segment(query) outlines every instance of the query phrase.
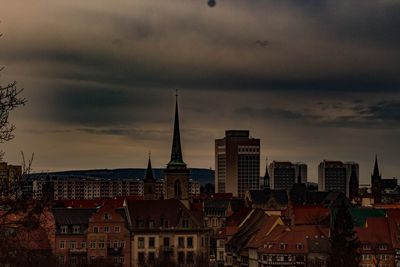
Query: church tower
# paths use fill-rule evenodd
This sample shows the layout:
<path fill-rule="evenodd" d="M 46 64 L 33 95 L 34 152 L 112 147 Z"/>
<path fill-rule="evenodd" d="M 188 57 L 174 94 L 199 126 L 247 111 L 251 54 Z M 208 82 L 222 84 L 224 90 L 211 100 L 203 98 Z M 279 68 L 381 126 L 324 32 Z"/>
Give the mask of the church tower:
<path fill-rule="evenodd" d="M 152 168 L 150 155 L 149 154 L 148 164 L 147 171 L 146 169 L 146 174 L 144 180 L 144 200 L 153 200 L 157 199 L 156 188 L 156 180 L 154 177 L 153 170 Z"/>
<path fill-rule="evenodd" d="M 354 165 L 352 165 L 351 170 L 351 174 L 349 184 L 349 197 L 351 201 L 352 201 L 356 200 L 359 195 L 359 178 L 358 180 L 356 169 Z"/>
<path fill-rule="evenodd" d="M 270 189 L 270 179 L 271 181 L 268 169 L 268 157 L 266 160 L 266 169 L 264 177 L 264 181 L 263 188 L 266 189 Z"/>
<path fill-rule="evenodd" d="M 374 199 L 374 203 L 381 203 L 381 194 L 382 196 L 381 187 L 381 179 L 382 181 L 381 175 L 379 171 L 378 160 L 376 155 L 374 169 L 373 173 L 371 177 L 371 184 L 372 194 Z"/>
<path fill-rule="evenodd" d="M 165 199 L 177 199 L 182 201 L 185 206 L 189 207 L 189 171 L 186 165 L 183 160 L 180 136 L 179 118 L 178 105 L 178 95 L 176 95 L 175 114 L 173 137 L 171 156 L 170 160 L 165 171 Z"/>

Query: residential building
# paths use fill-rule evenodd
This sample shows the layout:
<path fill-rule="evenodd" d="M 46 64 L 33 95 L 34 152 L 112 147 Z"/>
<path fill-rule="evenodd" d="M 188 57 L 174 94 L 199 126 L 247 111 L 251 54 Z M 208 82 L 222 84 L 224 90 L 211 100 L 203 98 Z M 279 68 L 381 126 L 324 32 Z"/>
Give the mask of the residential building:
<path fill-rule="evenodd" d="M 282 226 L 282 225 L 274 228 L 270 234 L 265 238 L 263 246 L 258 251 L 259 266 L 266 267 L 271 267 L 279 265 L 277 266 L 289 266 L 304 267 L 308 266 L 308 258 L 312 259 L 315 258 L 323 258 L 327 254 L 325 251 L 319 255 L 314 255 L 317 253 L 316 249 L 311 250 L 314 256 L 310 255 L 309 240 L 311 237 L 314 242 L 320 240 L 320 242 L 327 242 L 328 236 L 329 228 L 322 228 L 318 226 L 311 225 L 305 226 Z"/>
<path fill-rule="evenodd" d="M 5 162 L 0 162 L 0 198 L 16 197 L 15 196 L 20 192 L 18 191 L 23 189 L 19 187 L 19 182 L 21 181 L 22 175 L 22 167 L 18 165 L 9 165 Z"/>
<path fill-rule="evenodd" d="M 121 205 L 116 205 L 116 202 L 110 200 L 103 203 L 102 206 L 95 208 L 55 208 L 53 212 L 56 222 L 56 239 L 55 254 L 60 263 L 75 265 L 83 264 L 101 259 L 109 261 L 122 266 L 130 266 L 130 257 L 131 253 L 130 248 L 130 234 L 128 222 L 125 210 Z"/>
<path fill-rule="evenodd" d="M 127 207 L 129 215 L 128 219 L 131 223 L 131 231 L 132 235 L 131 242 L 131 266 L 141 266 L 146 263 L 152 264 L 156 261 L 166 261 L 173 260 L 179 264 L 193 264 L 202 259 L 209 259 L 209 254 L 210 230 L 206 227 L 204 227 L 203 222 L 195 217 L 179 199 L 169 199 L 166 200 L 127 201 Z"/>
<path fill-rule="evenodd" d="M 353 168 L 358 181 L 359 177 L 359 165 L 354 162 L 347 162 L 343 163 L 342 161 L 329 161 L 325 160 L 319 164 L 318 173 L 318 187 L 319 191 L 332 191 L 343 192 L 348 198 L 350 195 L 350 180 Z"/>
<path fill-rule="evenodd" d="M 302 178 L 301 179 L 301 183 L 306 184 L 307 182 L 307 165 L 303 163 L 282 162 L 274 161 L 269 165 L 269 173 L 271 177 L 271 181 L 270 185 L 271 189 L 281 190 L 290 190 L 293 186 L 293 185 L 297 183 L 298 177 Z"/>
<path fill-rule="evenodd" d="M 248 130 L 231 130 L 225 132 L 225 138 L 215 140 L 215 193 L 232 193 L 236 197 L 244 197 L 245 191 L 253 189 L 259 189 L 260 185 L 260 139 L 251 138 Z"/>

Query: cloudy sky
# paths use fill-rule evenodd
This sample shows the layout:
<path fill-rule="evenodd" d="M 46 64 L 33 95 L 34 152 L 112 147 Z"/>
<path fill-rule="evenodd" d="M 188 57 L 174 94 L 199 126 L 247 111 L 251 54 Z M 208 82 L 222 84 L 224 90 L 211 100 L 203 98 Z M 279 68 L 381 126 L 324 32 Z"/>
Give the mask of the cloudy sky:
<path fill-rule="evenodd" d="M 1 85 L 16 80 L 29 102 L 11 116 L 17 128 L 14 141 L 1 145 L 9 162 L 18 164 L 21 160 L 20 151 L 27 153 L 35 152 L 34 167 L 36 171 L 97 168 L 146 167 L 147 151 L 151 150 L 154 166 L 162 167 L 169 161 L 175 89 L 180 89 L 180 107 L 184 157 L 190 167 L 214 167 L 214 139 L 223 136 L 226 129 L 249 129 L 252 136 L 262 138 L 262 157 L 272 160 L 302 161 L 309 164 L 309 178 L 316 181 L 318 161 L 328 159 L 359 162 L 361 167 L 361 183 L 368 183 L 375 154 L 379 156 L 384 177 L 400 176 L 399 159 L 400 139 L 400 2 L 396 0 L 361 1 L 219 0 L 214 8 L 209 7 L 206 0 L 89 0 L 85 1 L 71 0 L 1 0 L 0 31 L 4 34 L 0 41 L 0 64 L 6 66 L 0 77 Z"/>

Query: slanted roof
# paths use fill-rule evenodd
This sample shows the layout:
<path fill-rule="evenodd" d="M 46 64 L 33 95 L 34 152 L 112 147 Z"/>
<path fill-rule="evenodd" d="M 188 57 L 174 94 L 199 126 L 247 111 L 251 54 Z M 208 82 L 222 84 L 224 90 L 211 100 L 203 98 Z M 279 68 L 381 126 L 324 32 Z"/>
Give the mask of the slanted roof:
<path fill-rule="evenodd" d="M 53 211 L 54 217 L 57 225 L 84 225 L 89 223 L 89 219 L 92 215 L 94 213 L 97 211 L 97 208 L 54 208 Z"/>
<path fill-rule="evenodd" d="M 191 218 L 196 227 L 202 227 L 202 223 L 178 200 L 174 199 L 170 199 L 166 200 L 128 200 L 127 203 L 129 214 L 133 227 L 137 227 L 137 220 L 146 220 L 144 221 L 152 220 L 154 223 L 154 228 L 161 227 L 161 220 L 168 220 L 170 227 L 177 227 L 183 215 Z"/>
<path fill-rule="evenodd" d="M 387 218 L 381 217 L 382 218 L 376 217 L 367 218 L 366 222 L 365 227 L 356 227 L 355 230 L 359 239 L 362 244 L 387 244 L 390 251 L 392 248 L 392 244 L 390 232 L 389 225 Z"/>
<path fill-rule="evenodd" d="M 299 205 L 293 207 L 294 223 L 296 225 L 319 225 L 323 224 L 325 225 L 329 225 L 330 220 L 330 216 L 331 210 L 327 208 L 322 205 Z"/>
<path fill-rule="evenodd" d="M 204 209 L 228 209 L 230 202 L 230 200 L 226 199 L 206 199 L 204 202 Z"/>
<path fill-rule="evenodd" d="M 261 209 L 256 209 L 250 216 L 246 221 L 232 237 L 228 243 L 228 245 L 233 252 L 237 253 L 246 246 L 252 237 L 262 226 L 266 222 L 266 218 L 270 216 L 264 213 Z"/>
<path fill-rule="evenodd" d="M 254 248 L 258 248 L 263 246 L 265 243 L 268 236 L 273 230 L 273 229 L 279 225 L 283 225 L 283 223 L 280 217 L 278 216 L 269 216 L 265 217 L 263 222 L 261 226 L 255 235 L 253 235 L 248 244 L 248 247 Z"/>
<path fill-rule="evenodd" d="M 285 254 L 290 253 L 305 254 L 309 252 L 308 243 L 308 238 L 321 239 L 328 239 L 329 228 L 325 227 L 321 227 L 313 225 L 308 225 L 306 226 L 277 226 L 265 240 L 266 244 L 261 248 L 260 247 L 259 252 L 269 254 L 271 253 L 276 254 Z M 284 248 L 281 248 L 281 244 L 285 244 Z M 296 245 L 301 244 L 301 247 Z"/>
<path fill-rule="evenodd" d="M 268 202 L 272 197 L 278 204 L 283 205 L 287 205 L 288 203 L 288 198 L 286 190 L 285 190 L 284 190 L 262 189 L 264 190 L 251 190 L 249 191 L 252 203 L 257 204 L 263 204 L 268 203 Z"/>

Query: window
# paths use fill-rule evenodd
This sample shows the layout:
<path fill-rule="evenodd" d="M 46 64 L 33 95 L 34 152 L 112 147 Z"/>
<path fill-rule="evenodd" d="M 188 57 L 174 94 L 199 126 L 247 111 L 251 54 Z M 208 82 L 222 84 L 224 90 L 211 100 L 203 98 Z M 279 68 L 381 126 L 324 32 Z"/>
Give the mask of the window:
<path fill-rule="evenodd" d="M 303 244 L 300 243 L 296 244 L 297 251 L 298 250 L 303 250 L 304 247 Z"/>
<path fill-rule="evenodd" d="M 113 244 L 114 249 L 115 248 L 118 248 L 119 246 L 119 241 L 117 240 L 115 240 Z"/>
<path fill-rule="evenodd" d="M 59 248 L 61 249 L 65 249 L 65 241 L 63 240 L 62 239 L 59 243 Z"/>
<path fill-rule="evenodd" d="M 123 264 L 124 264 L 125 260 L 124 257 L 120 257 L 120 263 Z"/>
<path fill-rule="evenodd" d="M 193 237 L 188 237 L 187 240 L 187 247 L 189 248 L 193 248 Z"/>
<path fill-rule="evenodd" d="M 77 242 L 75 241 L 70 241 L 70 247 L 69 245 L 70 249 L 76 249 L 77 247 Z"/>
<path fill-rule="evenodd" d="M 150 252 L 148 255 L 148 260 L 150 263 L 154 263 L 155 261 L 155 253 L 154 252 Z"/>
<path fill-rule="evenodd" d="M 84 249 L 86 248 L 86 243 L 87 242 L 83 241 L 81 243 L 81 248 Z"/>
<path fill-rule="evenodd" d="M 93 232 L 95 233 L 99 233 L 99 227 L 97 226 L 93 226 Z"/>
<path fill-rule="evenodd" d="M 115 226 L 114 228 L 114 232 L 117 233 L 121 232 L 120 231 L 120 227 L 119 226 Z"/>
<path fill-rule="evenodd" d="M 155 248 L 155 238 L 153 237 L 149 237 L 149 248 Z"/>
<path fill-rule="evenodd" d="M 92 249 L 96 249 L 96 241 L 95 240 L 91 240 L 90 243 L 90 248 Z"/>
<path fill-rule="evenodd" d="M 138 261 L 140 264 L 144 264 L 145 260 L 144 253 L 143 252 L 139 252 L 138 255 Z"/>
<path fill-rule="evenodd" d="M 99 240 L 98 243 L 98 248 L 100 249 L 104 249 L 105 247 L 105 241 L 103 240 Z"/>
<path fill-rule="evenodd" d="M 116 264 L 118 263 L 119 259 L 118 257 L 114 257 L 113 259 L 113 263 Z"/>
<path fill-rule="evenodd" d="M 155 225 L 154 220 L 150 220 L 149 223 L 149 228 L 151 229 L 155 227 Z"/>
<path fill-rule="evenodd" d="M 125 248 L 125 241 L 122 241 L 120 242 L 121 248 Z"/>
<path fill-rule="evenodd" d="M 188 252 L 187 255 L 187 259 L 186 259 L 188 264 L 193 264 L 194 262 L 194 256 L 193 252 Z"/>
<path fill-rule="evenodd" d="M 109 226 L 104 226 L 104 231 L 105 233 L 109 233 L 110 231 Z"/>
<path fill-rule="evenodd" d="M 286 244 L 282 243 L 280 245 L 280 250 L 285 250 L 286 248 Z"/>
<path fill-rule="evenodd" d="M 183 228 L 189 228 L 189 220 L 188 219 L 184 219 L 182 223 Z"/>
<path fill-rule="evenodd" d="M 178 255 L 178 264 L 184 264 L 184 256 L 185 256 L 184 252 L 179 252 Z"/>
<path fill-rule="evenodd" d="M 179 237 L 178 240 L 178 247 L 180 248 L 184 248 L 184 237 Z"/>
<path fill-rule="evenodd" d="M 169 247 L 170 245 L 170 239 L 167 237 L 166 236 L 163 240 L 163 243 L 164 247 Z"/>
<path fill-rule="evenodd" d="M 62 234 L 66 234 L 68 231 L 68 226 L 64 225 L 63 224 L 60 228 L 60 230 Z"/>
<path fill-rule="evenodd" d="M 139 237 L 138 240 L 138 248 L 144 248 L 145 246 L 144 241 L 145 243 L 145 241 L 144 237 Z"/>
<path fill-rule="evenodd" d="M 73 233 L 75 234 L 79 234 L 80 230 L 80 226 L 78 225 L 74 225 L 73 228 Z"/>
<path fill-rule="evenodd" d="M 107 213 L 105 213 L 103 217 L 105 221 L 106 220 L 108 220 L 106 221 L 111 220 L 111 215 Z"/>

